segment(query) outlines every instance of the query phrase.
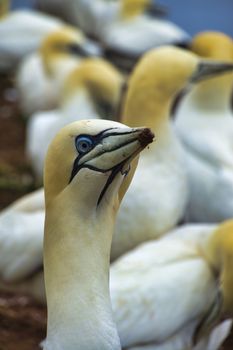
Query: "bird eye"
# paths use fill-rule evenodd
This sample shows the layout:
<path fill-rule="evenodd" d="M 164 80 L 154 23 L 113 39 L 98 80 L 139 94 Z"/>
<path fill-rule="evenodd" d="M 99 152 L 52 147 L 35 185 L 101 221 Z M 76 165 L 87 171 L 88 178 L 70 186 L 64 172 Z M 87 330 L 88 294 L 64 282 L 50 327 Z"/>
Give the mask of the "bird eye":
<path fill-rule="evenodd" d="M 77 149 L 79 153 L 86 153 L 92 149 L 94 144 L 93 140 L 90 138 L 86 136 L 81 136 L 77 138 L 76 139 L 76 149 Z"/>

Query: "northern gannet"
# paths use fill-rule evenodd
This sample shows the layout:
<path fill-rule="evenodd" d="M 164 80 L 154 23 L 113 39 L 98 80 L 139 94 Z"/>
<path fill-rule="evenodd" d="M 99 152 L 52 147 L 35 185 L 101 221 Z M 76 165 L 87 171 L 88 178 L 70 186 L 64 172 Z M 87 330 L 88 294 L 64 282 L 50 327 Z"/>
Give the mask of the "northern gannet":
<path fill-rule="evenodd" d="M 112 57 L 118 57 L 118 62 L 127 68 L 131 65 L 130 62 L 134 63 L 137 58 L 148 50 L 158 46 L 172 44 L 180 44 L 188 41 L 189 37 L 187 33 L 172 22 L 160 17 L 161 11 L 161 5 L 157 4 L 154 0 L 121 0 L 117 1 L 91 0 L 80 0 L 61 2 L 63 1 L 55 2 L 52 0 L 38 0 L 39 10 L 45 10 L 49 7 L 50 13 L 59 13 L 64 14 L 64 18 L 74 25 L 78 25 L 85 33 L 93 36 L 102 43 L 106 49 L 106 53 Z M 151 16 L 152 12 L 158 16 Z"/>
<path fill-rule="evenodd" d="M 186 167 L 188 171 L 190 194 L 187 216 L 189 221 L 202 222 L 218 222 L 232 217 L 233 213 L 233 115 L 231 104 L 233 81 L 233 74 L 231 73 L 203 82 L 201 82 L 186 96 L 182 100 L 176 114 L 175 125 L 178 134 L 183 142 L 186 155 Z M 213 32 L 205 32 L 197 35 L 193 40 L 191 48 L 195 53 L 208 59 L 220 60 L 229 62 L 229 67 L 233 65 L 233 44 L 232 39 L 223 33 Z"/>
<path fill-rule="evenodd" d="M 84 36 L 78 29 L 68 26 L 64 26 L 49 34 L 43 39 L 40 46 L 37 51 L 25 58 L 19 68 L 16 78 L 16 86 L 19 92 L 22 111 L 27 118 L 34 112 L 42 110 L 48 110 L 57 107 L 61 91 L 64 81 L 67 76 L 77 65 L 85 57 L 91 55 L 96 56 L 101 55 L 101 51 L 99 50 L 98 46 Z"/>
<path fill-rule="evenodd" d="M 194 83 L 233 68 L 229 64 L 201 59 L 195 54 L 173 47 L 165 47 L 155 49 L 147 53 L 138 64 L 129 79 L 128 88 L 123 109 L 121 121 L 128 125 L 139 125 L 143 123 L 155 131 L 157 140 L 141 158 L 137 171 L 127 195 L 124 199 L 118 214 L 115 234 L 113 238 L 112 253 L 111 257 L 114 259 L 144 241 L 156 238 L 174 227 L 184 217 L 188 196 L 188 188 L 187 177 L 184 159 L 184 151 L 172 124 L 169 119 L 171 107 L 178 93 L 191 82 Z"/>
<path fill-rule="evenodd" d="M 116 214 L 122 197 L 130 182 L 131 175 L 124 186 L 123 181 L 129 170 L 130 161 L 137 156 L 140 151 L 153 141 L 153 134 L 147 128 L 130 128 L 116 122 L 100 120 L 85 120 L 70 124 L 62 129 L 56 136 L 50 146 L 46 157 L 44 177 L 46 210 L 44 245 L 44 269 L 46 294 L 48 311 L 47 336 L 43 348 L 47 350 L 65 350 L 88 349 L 115 350 L 121 348 L 119 339 L 113 318 L 109 290 L 109 267 L 111 243 Z M 133 166 L 131 171 L 136 170 Z"/>

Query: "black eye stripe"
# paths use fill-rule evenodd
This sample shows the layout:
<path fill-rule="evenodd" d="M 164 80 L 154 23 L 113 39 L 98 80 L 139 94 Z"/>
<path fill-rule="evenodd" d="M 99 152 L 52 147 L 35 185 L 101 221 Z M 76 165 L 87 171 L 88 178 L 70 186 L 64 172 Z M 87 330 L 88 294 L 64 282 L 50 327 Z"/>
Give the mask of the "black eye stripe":
<path fill-rule="evenodd" d="M 82 137 L 87 137 L 92 139 L 93 143 L 93 147 L 88 151 L 84 153 L 79 153 L 74 162 L 69 182 L 70 183 L 80 170 L 82 168 L 88 168 L 94 170 L 98 172 L 102 172 L 103 173 L 109 171 L 114 169 L 112 168 L 105 170 L 99 169 L 89 165 L 87 165 L 84 163 L 80 165 L 79 163 L 81 158 L 87 154 L 95 148 L 97 144 L 101 143 L 102 140 L 107 137 L 116 135 L 120 135 L 133 134 L 134 132 L 131 128 L 130 130 L 121 133 L 117 132 L 113 132 L 105 134 L 106 132 L 111 130 L 118 129 L 117 127 L 115 128 L 109 128 L 102 131 L 99 134 L 95 135 L 81 134 L 75 138 L 75 143 L 77 138 Z M 124 143 L 126 144 L 121 144 L 120 147 L 121 147 L 133 141 L 132 139 L 131 141 Z M 110 150 L 113 151 L 115 150 L 119 147 L 115 147 L 117 148 Z M 135 130 L 135 132 L 136 133 L 139 130 Z M 101 155 L 102 153 L 98 154 Z"/>

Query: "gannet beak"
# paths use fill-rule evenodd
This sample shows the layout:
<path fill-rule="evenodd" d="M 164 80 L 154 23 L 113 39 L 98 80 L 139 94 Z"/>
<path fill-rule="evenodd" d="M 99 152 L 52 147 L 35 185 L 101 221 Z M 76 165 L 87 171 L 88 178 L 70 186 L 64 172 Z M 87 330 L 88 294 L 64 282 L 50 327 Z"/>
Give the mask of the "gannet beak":
<path fill-rule="evenodd" d="M 225 73 L 233 71 L 233 64 L 231 63 L 223 62 L 219 62 L 204 60 L 206 61 L 202 61 L 198 64 L 197 69 L 192 76 L 190 81 L 191 83 L 195 83 L 212 77 Z"/>
<path fill-rule="evenodd" d="M 151 0 L 149 6 L 147 10 L 147 13 L 152 16 L 159 17 L 164 16 L 168 14 L 168 10 L 166 6 L 158 3 L 157 0 Z"/>
<path fill-rule="evenodd" d="M 94 41 L 90 40 L 86 40 L 85 42 L 81 44 L 77 44 L 75 43 L 69 44 L 68 49 L 69 53 L 73 54 L 74 55 L 78 55 L 82 57 L 99 57 L 103 56 L 103 51 Z"/>
<path fill-rule="evenodd" d="M 99 134 L 91 137 L 95 145 L 88 153 L 78 156 L 75 160 L 70 180 L 70 183 L 78 172 L 83 168 L 87 168 L 101 173 L 111 172 L 115 175 L 120 172 L 123 174 L 125 170 L 133 158 L 150 143 L 153 142 L 154 134 L 147 128 L 111 128 L 105 130 Z"/>

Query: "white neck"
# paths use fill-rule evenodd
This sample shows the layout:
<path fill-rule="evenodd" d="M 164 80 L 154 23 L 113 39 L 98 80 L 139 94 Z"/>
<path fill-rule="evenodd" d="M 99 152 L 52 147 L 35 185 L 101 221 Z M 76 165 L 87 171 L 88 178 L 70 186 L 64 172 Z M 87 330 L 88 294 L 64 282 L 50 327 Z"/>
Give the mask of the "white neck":
<path fill-rule="evenodd" d="M 52 78 L 52 80 L 62 85 L 65 79 L 72 70 L 77 67 L 80 61 L 80 58 L 77 56 L 70 56 L 65 58 L 63 57 L 57 57 L 51 61 L 53 62 L 50 63 Z"/>
<path fill-rule="evenodd" d="M 113 319 L 109 291 L 109 261 L 110 249 L 115 217 L 112 213 L 112 209 L 101 211 L 101 206 L 98 210 L 94 205 L 92 211 L 88 211 L 84 204 L 92 199 L 77 198 L 77 193 L 72 192 L 72 185 L 71 190 L 63 191 L 62 200 L 58 198 L 47 210 L 45 226 L 44 255 L 44 266 L 48 311 L 47 339 L 44 350 L 117 350 L 121 349 L 119 339 Z"/>
<path fill-rule="evenodd" d="M 181 109 L 187 107 L 187 106 L 191 109 L 195 110 L 199 109 L 206 112 L 211 111 L 211 116 L 213 112 L 214 113 L 230 113 L 232 88 L 232 75 L 224 76 L 219 78 L 211 79 L 198 84 L 197 86 L 194 86 L 192 90 L 186 95 L 182 101 L 181 105 Z M 210 115 L 207 112 L 206 116 Z"/>
<path fill-rule="evenodd" d="M 77 120 L 86 119 L 99 119 L 99 116 L 97 112 L 94 104 L 93 101 L 88 93 L 85 89 L 79 88 L 64 101 L 63 102 L 61 107 L 63 114 L 65 118 L 68 122 Z"/>

